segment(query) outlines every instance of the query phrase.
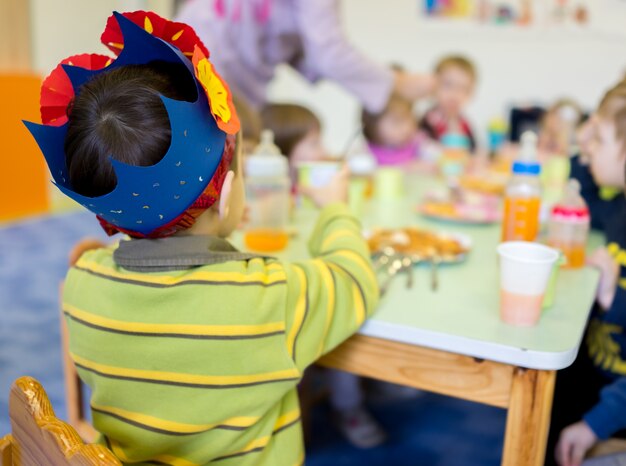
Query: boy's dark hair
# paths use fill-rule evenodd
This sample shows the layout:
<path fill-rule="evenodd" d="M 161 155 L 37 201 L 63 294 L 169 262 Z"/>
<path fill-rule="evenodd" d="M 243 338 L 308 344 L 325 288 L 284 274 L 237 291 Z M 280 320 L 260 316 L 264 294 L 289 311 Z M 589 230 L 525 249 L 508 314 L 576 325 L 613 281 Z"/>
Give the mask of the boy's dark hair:
<path fill-rule="evenodd" d="M 261 120 L 264 128 L 272 130 L 274 134 L 274 141 L 284 155 L 288 157 L 299 142 L 312 130 L 321 130 L 321 124 L 316 115 L 308 109 L 302 106 L 294 104 L 284 104 L 277 103 L 267 105 L 261 112 Z"/>
<path fill-rule="evenodd" d="M 69 124 L 65 142 L 66 163 L 72 187 L 76 192 L 89 197 L 96 197 L 109 193 L 115 188 L 117 181 L 109 156 L 128 165 L 149 166 L 158 163 L 166 153 L 171 143 L 171 129 L 168 114 L 159 95 L 178 100 L 195 101 L 197 97 L 196 85 L 185 65 L 160 62 L 153 62 L 146 65 L 127 65 L 98 75 L 83 85 L 79 94 L 69 106 Z"/>

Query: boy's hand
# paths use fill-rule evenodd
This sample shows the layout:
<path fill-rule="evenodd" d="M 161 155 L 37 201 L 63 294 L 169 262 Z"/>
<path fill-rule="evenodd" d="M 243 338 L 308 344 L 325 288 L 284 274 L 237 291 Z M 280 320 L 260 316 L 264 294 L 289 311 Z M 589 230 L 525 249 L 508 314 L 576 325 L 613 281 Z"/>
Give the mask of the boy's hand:
<path fill-rule="evenodd" d="M 317 188 L 309 187 L 304 187 L 299 189 L 300 192 L 311 199 L 317 207 L 322 208 L 330 204 L 338 202 L 347 203 L 348 195 L 349 169 L 345 164 L 331 179 L 329 183 L 325 186 Z"/>
<path fill-rule="evenodd" d="M 70 252 L 68 261 L 70 267 L 74 266 L 83 254 L 89 250 L 103 248 L 107 246 L 106 244 L 101 241 L 97 239 L 91 238 L 85 238 L 77 243 Z"/>
<path fill-rule="evenodd" d="M 597 300 L 600 306 L 606 310 L 610 308 L 614 299 L 620 271 L 619 266 L 615 261 L 606 248 L 599 248 L 588 258 L 587 263 L 599 269 L 601 275 L 600 282 L 597 293 Z"/>
<path fill-rule="evenodd" d="M 580 466 L 582 463 L 587 452 L 598 440 L 596 435 L 583 420 L 569 426 L 562 431 L 556 449 L 556 457 L 557 463 L 561 466 Z"/>

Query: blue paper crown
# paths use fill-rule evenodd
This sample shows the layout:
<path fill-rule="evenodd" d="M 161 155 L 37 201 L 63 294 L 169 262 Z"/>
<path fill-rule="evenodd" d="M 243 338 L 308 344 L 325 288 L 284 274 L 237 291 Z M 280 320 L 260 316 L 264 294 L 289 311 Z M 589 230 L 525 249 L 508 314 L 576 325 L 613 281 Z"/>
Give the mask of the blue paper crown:
<path fill-rule="evenodd" d="M 94 198 L 84 196 L 73 191 L 68 175 L 64 145 L 69 122 L 59 127 L 38 124 L 24 121 L 43 153 L 52 175 L 54 184 L 66 195 L 114 226 L 146 235 L 176 219 L 203 193 L 220 163 L 225 144 L 226 135 L 217 125 L 211 113 L 205 93 L 197 79 L 190 61 L 175 47 L 149 33 L 119 13 L 114 12 L 124 38 L 124 47 L 118 58 L 102 70 L 89 70 L 78 67 L 62 65 L 71 82 L 76 95 L 80 94 L 80 87 L 94 76 L 122 66 L 147 64 L 154 61 L 161 61 L 184 64 L 196 84 L 197 96 L 196 102 L 178 101 L 161 96 L 169 117 L 171 128 L 171 144 L 163 159 L 153 166 L 131 166 L 111 159 L 117 179 L 117 185 L 110 193 Z"/>

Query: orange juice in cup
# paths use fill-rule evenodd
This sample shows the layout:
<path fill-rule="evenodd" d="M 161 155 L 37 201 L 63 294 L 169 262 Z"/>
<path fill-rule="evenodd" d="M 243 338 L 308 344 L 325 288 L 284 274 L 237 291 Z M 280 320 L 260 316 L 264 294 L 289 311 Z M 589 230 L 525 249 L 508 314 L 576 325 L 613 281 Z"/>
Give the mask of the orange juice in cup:
<path fill-rule="evenodd" d="M 270 252 L 279 251 L 285 248 L 288 242 L 288 233 L 283 229 L 257 228 L 255 229 L 248 229 L 244 235 L 244 243 L 247 248 L 254 251 L 265 252 Z"/>

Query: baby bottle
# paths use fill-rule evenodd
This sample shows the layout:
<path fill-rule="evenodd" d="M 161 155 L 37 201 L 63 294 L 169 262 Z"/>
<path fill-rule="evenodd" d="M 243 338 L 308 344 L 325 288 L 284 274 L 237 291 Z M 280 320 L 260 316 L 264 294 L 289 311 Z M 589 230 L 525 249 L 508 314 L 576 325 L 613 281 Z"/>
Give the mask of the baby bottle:
<path fill-rule="evenodd" d="M 264 130 L 261 135 L 261 141 L 253 153 L 245 160 L 246 188 L 246 199 L 248 210 L 248 220 L 245 227 L 244 242 L 248 249 L 263 252 L 269 252 L 281 250 L 287 245 L 288 239 L 287 228 L 290 206 L 290 184 L 287 161 L 273 141 L 274 136 L 271 130 Z"/>
<path fill-rule="evenodd" d="M 585 262 L 585 249 L 590 226 L 590 218 L 589 211 L 580 193 L 580 183 L 574 179 L 570 179 L 566 187 L 562 200 L 553 207 L 551 212 L 548 231 L 548 241 L 549 245 L 562 251 L 566 259 L 565 267 L 576 268 L 582 267 Z"/>
<path fill-rule="evenodd" d="M 513 175 L 506 188 L 505 195 L 505 203 L 503 219 L 502 236 L 502 241 L 534 241 L 538 235 L 541 198 L 541 184 L 539 178 L 541 168 L 537 158 L 537 137 L 535 133 L 528 131 L 522 134 L 520 153 L 512 168 Z"/>

